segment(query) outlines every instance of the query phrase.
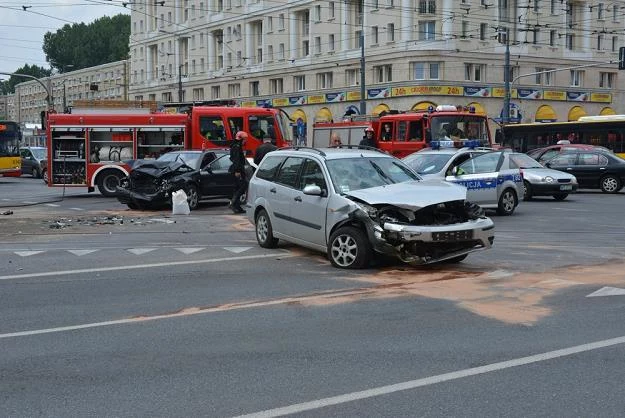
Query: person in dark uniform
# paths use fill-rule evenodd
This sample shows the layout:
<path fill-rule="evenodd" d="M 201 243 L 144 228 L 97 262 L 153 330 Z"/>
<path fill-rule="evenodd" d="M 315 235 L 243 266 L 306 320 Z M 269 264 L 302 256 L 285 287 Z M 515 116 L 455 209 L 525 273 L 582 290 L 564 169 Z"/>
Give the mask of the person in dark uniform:
<path fill-rule="evenodd" d="M 360 146 L 375 147 L 376 147 L 376 145 L 373 137 L 374 135 L 374 131 L 371 127 L 367 127 L 364 131 L 365 135 L 359 144 Z"/>
<path fill-rule="evenodd" d="M 384 141 L 391 141 L 392 139 L 392 127 L 390 123 L 385 123 L 383 129 L 382 135 L 381 136 L 381 140 Z"/>
<path fill-rule="evenodd" d="M 232 163 L 230 167 L 230 171 L 235 177 L 235 190 L 229 205 L 234 213 L 244 213 L 245 211 L 241 206 L 241 197 L 246 193 L 248 184 L 247 182 L 245 170 L 245 153 L 243 147 L 245 141 L 248 137 L 247 133 L 243 131 L 236 132 L 236 134 L 230 150 L 230 159 Z"/>
<path fill-rule="evenodd" d="M 277 149 L 278 147 L 272 143 L 273 140 L 270 136 L 265 137 L 263 143 L 256 150 L 254 158 L 254 164 L 259 165 L 263 158 L 266 154 Z"/>

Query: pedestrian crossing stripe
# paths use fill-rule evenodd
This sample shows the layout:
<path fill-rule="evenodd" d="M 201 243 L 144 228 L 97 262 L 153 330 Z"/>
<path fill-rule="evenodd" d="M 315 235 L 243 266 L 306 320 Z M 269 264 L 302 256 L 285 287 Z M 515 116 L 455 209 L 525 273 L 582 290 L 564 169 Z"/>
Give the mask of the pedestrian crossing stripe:
<path fill-rule="evenodd" d="M 246 251 L 252 248 L 250 247 L 223 247 L 224 249 L 233 253 L 238 254 Z"/>
<path fill-rule="evenodd" d="M 26 257 L 42 253 L 45 251 L 18 251 L 14 253 L 22 257 Z"/>

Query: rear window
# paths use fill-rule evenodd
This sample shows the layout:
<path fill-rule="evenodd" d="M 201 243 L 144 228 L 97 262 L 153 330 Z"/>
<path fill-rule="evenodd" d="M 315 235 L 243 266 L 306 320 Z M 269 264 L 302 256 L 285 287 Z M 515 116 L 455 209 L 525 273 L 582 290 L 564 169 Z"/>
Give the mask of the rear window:
<path fill-rule="evenodd" d="M 280 166 L 285 159 L 285 157 L 279 156 L 266 156 L 257 171 L 256 176 L 258 178 L 271 181 L 273 180 Z"/>

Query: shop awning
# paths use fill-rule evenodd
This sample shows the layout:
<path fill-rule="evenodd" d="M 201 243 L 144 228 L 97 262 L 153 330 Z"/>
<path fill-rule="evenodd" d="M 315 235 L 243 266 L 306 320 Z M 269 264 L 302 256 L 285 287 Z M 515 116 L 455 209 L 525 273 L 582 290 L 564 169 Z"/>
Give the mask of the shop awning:
<path fill-rule="evenodd" d="M 557 121 L 557 115 L 555 111 L 551 106 L 547 105 L 541 105 L 537 110 L 535 116 L 535 122 L 550 122 Z"/>
<path fill-rule="evenodd" d="M 586 116 L 586 113 L 583 107 L 579 106 L 573 106 L 570 110 L 568 114 L 568 121 L 577 121 L 580 117 L 585 116 Z"/>
<path fill-rule="evenodd" d="M 383 103 L 378 105 L 372 110 L 372 114 L 377 116 L 378 115 L 383 112 L 388 112 L 390 111 L 390 107 L 387 105 Z"/>
<path fill-rule="evenodd" d="M 426 110 L 431 106 L 435 108 L 437 106 L 435 103 L 427 101 L 421 101 L 423 102 L 419 102 L 414 105 L 413 106 L 411 110 L 416 111 L 422 111 Z"/>
<path fill-rule="evenodd" d="M 605 107 L 600 111 L 600 115 L 614 115 L 617 113 L 610 107 Z"/>

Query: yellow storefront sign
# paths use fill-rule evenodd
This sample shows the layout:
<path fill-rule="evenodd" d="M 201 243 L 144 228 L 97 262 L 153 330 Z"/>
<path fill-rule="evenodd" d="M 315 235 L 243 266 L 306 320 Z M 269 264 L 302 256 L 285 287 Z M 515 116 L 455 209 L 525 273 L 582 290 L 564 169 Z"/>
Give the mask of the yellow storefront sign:
<path fill-rule="evenodd" d="M 400 87 L 392 88 L 392 96 L 395 97 L 403 96 L 422 95 L 447 95 L 460 96 L 464 94 L 464 88 L 461 86 L 406 86 Z"/>
<path fill-rule="evenodd" d="M 310 104 L 318 104 L 325 103 L 326 101 L 325 95 L 309 95 L 308 98 L 307 103 Z"/>
<path fill-rule="evenodd" d="M 493 87 L 492 90 L 492 96 L 490 97 L 497 98 L 504 98 L 505 96 L 505 88 L 499 87 Z M 512 99 L 513 98 L 518 98 L 517 91 L 516 89 L 511 89 L 510 94 Z"/>
<path fill-rule="evenodd" d="M 353 101 L 360 100 L 361 96 L 361 95 L 359 91 L 348 91 L 346 94 L 346 100 L 349 101 Z"/>
<path fill-rule="evenodd" d="M 546 100 L 552 100 L 565 101 L 567 100 L 566 91 L 560 91 L 544 90 L 543 93 L 543 98 Z"/>
<path fill-rule="evenodd" d="M 241 107 L 256 107 L 257 105 L 255 101 L 242 101 L 241 103 Z"/>
<path fill-rule="evenodd" d="M 612 97 L 611 93 L 591 93 L 590 97 L 590 101 L 592 102 L 607 103 L 611 103 L 612 101 Z"/>
<path fill-rule="evenodd" d="M 274 98 L 272 101 L 272 105 L 278 107 L 284 106 L 288 106 L 289 104 L 289 99 L 287 98 Z"/>

